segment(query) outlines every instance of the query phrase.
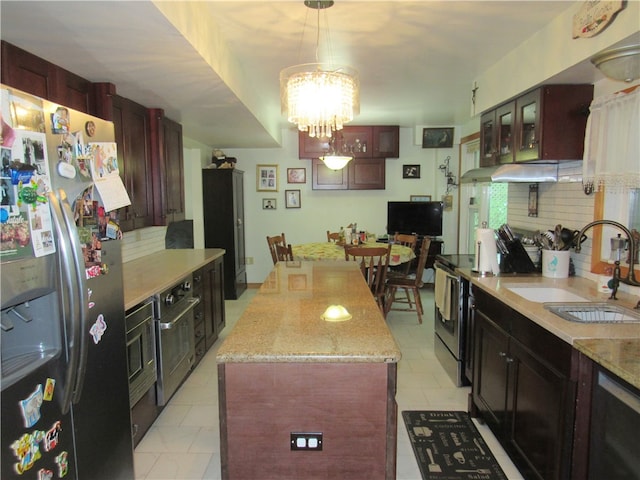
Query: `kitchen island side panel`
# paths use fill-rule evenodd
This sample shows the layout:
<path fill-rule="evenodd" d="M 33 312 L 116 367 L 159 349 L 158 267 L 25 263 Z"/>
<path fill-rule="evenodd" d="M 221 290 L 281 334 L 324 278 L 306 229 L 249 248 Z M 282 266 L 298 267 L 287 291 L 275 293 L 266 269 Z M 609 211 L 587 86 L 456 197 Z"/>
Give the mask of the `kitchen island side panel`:
<path fill-rule="evenodd" d="M 395 401 L 396 377 L 396 365 L 383 363 L 225 363 L 219 365 L 222 479 L 259 478 L 263 479 L 338 478 L 395 479 L 397 423 L 397 407 Z M 291 432 L 319 432 L 323 434 L 322 451 L 291 451 L 290 436 Z"/>

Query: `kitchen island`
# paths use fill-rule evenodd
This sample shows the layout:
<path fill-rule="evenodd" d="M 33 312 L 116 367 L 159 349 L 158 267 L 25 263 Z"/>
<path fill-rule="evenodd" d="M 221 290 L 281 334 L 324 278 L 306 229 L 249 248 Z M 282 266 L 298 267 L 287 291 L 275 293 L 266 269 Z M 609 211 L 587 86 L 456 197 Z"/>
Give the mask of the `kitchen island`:
<path fill-rule="evenodd" d="M 277 263 L 217 353 L 218 366 L 222 479 L 265 479 L 335 478 L 394 479 L 395 475 L 397 425 L 396 384 L 396 366 L 401 354 L 355 262 L 293 262 Z M 321 317 L 329 305 L 343 305 L 351 316 L 350 320 L 328 321 Z"/>

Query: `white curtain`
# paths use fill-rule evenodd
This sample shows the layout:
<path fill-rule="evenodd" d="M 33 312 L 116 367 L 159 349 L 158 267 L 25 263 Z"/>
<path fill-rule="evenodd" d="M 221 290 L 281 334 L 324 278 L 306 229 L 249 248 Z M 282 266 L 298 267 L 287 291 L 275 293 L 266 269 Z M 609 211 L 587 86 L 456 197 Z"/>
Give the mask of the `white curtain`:
<path fill-rule="evenodd" d="M 640 87 L 628 93 L 616 93 L 595 98 L 592 102 L 590 108 L 591 112 L 587 122 L 583 162 L 583 184 L 593 185 L 594 189 L 599 190 L 606 186 L 607 191 L 624 191 L 634 188 L 640 188 Z"/>

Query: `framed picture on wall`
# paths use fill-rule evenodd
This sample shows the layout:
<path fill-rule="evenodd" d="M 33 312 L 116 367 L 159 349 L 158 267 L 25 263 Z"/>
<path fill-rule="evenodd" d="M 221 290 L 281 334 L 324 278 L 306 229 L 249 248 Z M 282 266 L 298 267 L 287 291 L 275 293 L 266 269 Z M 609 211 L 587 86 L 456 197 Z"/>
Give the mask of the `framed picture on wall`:
<path fill-rule="evenodd" d="M 265 209 L 269 210 L 273 210 L 277 209 L 277 199 L 273 198 L 265 198 L 263 199 L 262 200 L 262 208 Z"/>
<path fill-rule="evenodd" d="M 422 148 L 451 148 L 453 145 L 454 127 L 447 127 L 445 128 L 423 128 L 423 141 Z"/>
<path fill-rule="evenodd" d="M 433 196 L 429 195 L 410 195 L 410 201 L 413 202 L 430 202 Z"/>
<path fill-rule="evenodd" d="M 285 208 L 301 208 L 300 190 L 285 190 Z"/>
<path fill-rule="evenodd" d="M 402 178 L 405 179 L 420 179 L 420 165 L 416 164 L 414 165 L 403 165 L 402 168 Z"/>
<path fill-rule="evenodd" d="M 302 184 L 306 183 L 306 168 L 287 168 L 287 182 L 294 184 Z"/>
<path fill-rule="evenodd" d="M 277 181 L 278 173 L 278 165 L 256 165 L 256 187 L 257 191 L 278 192 L 278 185 Z"/>

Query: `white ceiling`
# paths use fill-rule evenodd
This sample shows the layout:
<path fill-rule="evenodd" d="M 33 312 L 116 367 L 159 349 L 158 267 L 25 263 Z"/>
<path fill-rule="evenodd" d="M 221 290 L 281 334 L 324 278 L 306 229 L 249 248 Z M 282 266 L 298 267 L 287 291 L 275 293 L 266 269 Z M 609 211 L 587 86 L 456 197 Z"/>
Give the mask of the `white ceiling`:
<path fill-rule="evenodd" d="M 302 1 L 215 1 L 154 3 L 150 1 L 0 1 L 1 38 L 89 80 L 114 82 L 118 94 L 150 107 L 163 108 L 167 116 L 183 124 L 184 135 L 216 148 L 278 147 L 281 128 L 293 128 L 280 112 L 278 71 L 293 64 L 315 62 L 317 11 L 305 7 Z M 320 60 L 351 65 L 360 72 L 362 110 L 353 123 L 403 126 L 464 124 L 469 120 L 472 80 L 566 9 L 573 7 L 573 1 L 360 1 L 338 0 L 333 7 L 321 12 Z M 593 67 L 576 66 L 579 81 L 591 83 L 601 77 Z M 571 72 L 566 72 L 562 81 L 575 81 Z M 181 12 L 166 13 L 180 4 Z"/>

